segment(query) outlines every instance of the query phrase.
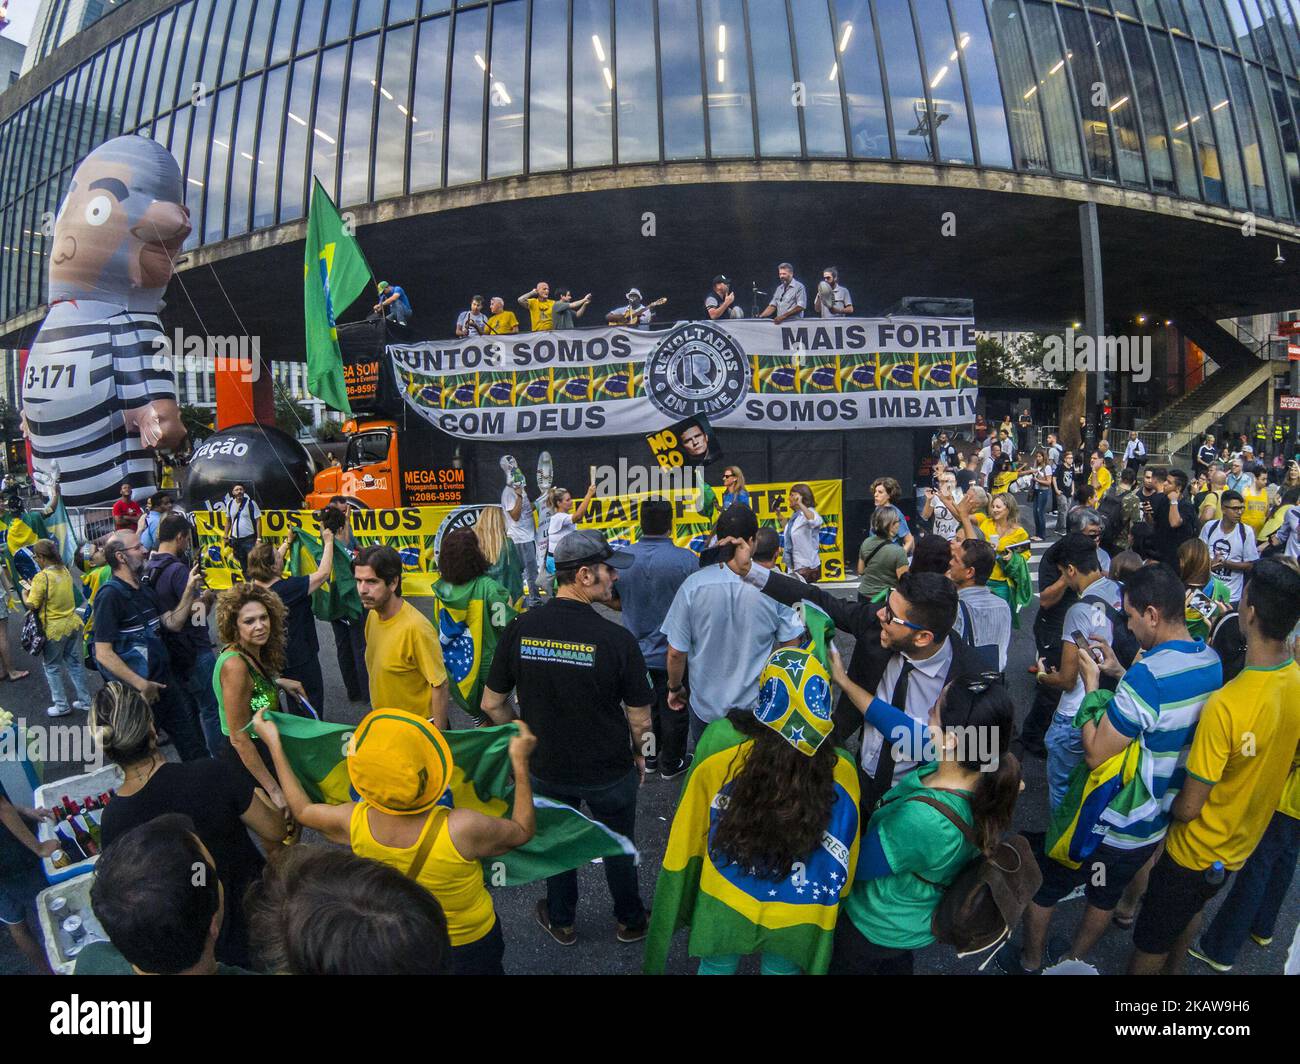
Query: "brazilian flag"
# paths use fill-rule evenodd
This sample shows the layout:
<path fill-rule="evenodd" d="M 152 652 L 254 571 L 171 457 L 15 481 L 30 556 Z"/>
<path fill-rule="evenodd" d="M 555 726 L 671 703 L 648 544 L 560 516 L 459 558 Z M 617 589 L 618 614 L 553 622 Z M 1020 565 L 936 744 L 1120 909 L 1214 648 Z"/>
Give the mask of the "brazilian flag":
<path fill-rule="evenodd" d="M 337 320 L 363 292 L 372 274 L 355 236 L 318 180 L 314 180 L 309 212 L 304 268 L 304 298 L 308 391 L 334 409 L 350 415 L 352 411 L 349 403 L 337 330 Z"/>
<path fill-rule="evenodd" d="M 357 590 L 350 557 L 336 542 L 330 579 L 312 595 L 312 608 L 314 616 L 323 621 L 346 620 L 359 621 L 363 615 L 363 608 Z M 293 545 L 290 551 L 290 571 L 293 576 L 309 575 L 315 572 L 323 556 L 323 546 L 320 540 L 304 530 L 295 528 L 292 533 Z"/>
<path fill-rule="evenodd" d="M 40 569 L 30 548 L 39 540 L 51 537 L 41 511 L 29 510 L 18 514 L 7 512 L 0 516 L 0 524 L 4 529 L 3 549 L 0 553 L 9 571 L 15 589 L 24 581 L 30 581 Z"/>
<path fill-rule="evenodd" d="M 512 886 L 533 882 L 587 864 L 598 858 L 638 854 L 632 842 L 564 804 L 535 795 L 536 832 L 532 840 L 502 856 L 484 860 L 484 877 L 491 886 Z M 454 762 L 450 783 L 439 803 L 452 808 L 469 808 L 491 816 L 507 816 L 513 807 L 514 791 L 508 748 L 517 728 L 511 724 L 479 729 L 445 732 Z M 324 722 L 272 711 L 269 715 L 278 727 L 285 756 L 311 801 L 338 804 L 359 799 L 351 786 L 346 760 L 354 726 Z"/>
<path fill-rule="evenodd" d="M 1045 851 L 1050 858 L 1069 868 L 1078 869 L 1105 839 L 1109 824 L 1122 821 L 1136 810 L 1144 810 L 1151 801 L 1151 795 L 1140 773 L 1140 746 L 1136 740 L 1093 770 L 1084 762 L 1076 765 L 1070 776 L 1065 795 L 1053 813 L 1045 840 Z M 1099 723 L 1116 693 L 1108 691 L 1094 691 L 1087 695 L 1071 722 L 1076 729 L 1088 722 Z"/>
<path fill-rule="evenodd" d="M 434 622 L 438 632 L 444 664 L 451 680 L 451 694 L 457 704 L 477 720 L 483 718 L 480 707 L 485 680 L 492 661 L 500 634 L 516 613 L 511 604 L 510 593 L 490 576 L 480 576 L 470 583 L 455 585 L 441 579 L 434 587 Z"/>
<path fill-rule="evenodd" d="M 61 496 L 57 498 L 53 511 L 45 521 L 49 536 L 58 546 L 61 558 L 70 571 L 77 571 L 77 557 L 79 544 Z M 83 603 L 84 597 L 80 581 L 73 580 L 74 601 L 78 607 Z"/>

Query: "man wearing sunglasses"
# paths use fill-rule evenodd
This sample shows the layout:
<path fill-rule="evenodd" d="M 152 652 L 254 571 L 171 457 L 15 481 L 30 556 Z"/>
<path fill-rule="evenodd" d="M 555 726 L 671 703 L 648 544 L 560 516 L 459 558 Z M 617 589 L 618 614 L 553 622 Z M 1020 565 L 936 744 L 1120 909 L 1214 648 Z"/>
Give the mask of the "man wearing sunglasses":
<path fill-rule="evenodd" d="M 856 642 L 847 671 L 852 680 L 924 725 L 945 684 L 958 676 L 979 674 L 983 667 L 974 649 L 951 636 L 958 610 L 958 593 L 950 579 L 938 573 L 904 573 L 881 607 L 862 599 L 850 602 L 787 575 L 750 564 L 750 553 L 738 546 L 731 566 L 753 585 L 778 602 L 793 607 L 803 600 L 811 601 L 830 616 L 839 630 L 854 636 Z M 897 780 L 917 766 L 905 744 L 895 743 L 862 720 L 862 714 L 844 694 L 835 710 L 834 743 L 843 746 L 858 726 L 864 727 L 859 771 L 862 809 L 869 811 Z"/>

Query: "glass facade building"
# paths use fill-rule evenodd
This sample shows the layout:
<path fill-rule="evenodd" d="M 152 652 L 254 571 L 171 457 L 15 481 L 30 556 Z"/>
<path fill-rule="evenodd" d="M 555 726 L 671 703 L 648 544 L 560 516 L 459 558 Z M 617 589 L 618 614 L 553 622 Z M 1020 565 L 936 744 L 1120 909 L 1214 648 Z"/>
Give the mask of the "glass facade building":
<path fill-rule="evenodd" d="M 78 160 L 100 142 L 126 132 L 148 135 L 168 146 L 182 165 L 194 229 L 191 248 L 301 219 L 316 177 L 342 207 L 511 177 L 684 160 L 878 160 L 1042 174 L 1146 191 L 1293 222 L 1300 206 L 1300 0 L 478 0 L 184 0 L 170 5 L 134 0 L 111 15 L 123 30 L 5 117 L 0 125 L 0 324 L 42 304 L 51 223 Z M 58 64 L 75 42 L 47 58 L 31 75 Z"/>

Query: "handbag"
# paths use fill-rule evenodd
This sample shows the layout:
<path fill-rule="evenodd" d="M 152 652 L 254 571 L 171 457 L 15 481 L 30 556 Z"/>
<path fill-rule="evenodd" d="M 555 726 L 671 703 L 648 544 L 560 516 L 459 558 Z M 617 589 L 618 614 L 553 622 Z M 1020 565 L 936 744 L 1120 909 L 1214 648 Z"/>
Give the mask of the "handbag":
<path fill-rule="evenodd" d="M 37 657 L 41 655 L 48 641 L 43 623 L 37 611 L 29 608 L 25 613 L 21 629 L 20 642 L 24 650 L 33 657 Z M 47 575 L 46 587 L 46 597 L 42 604 L 44 609 L 49 597 L 49 579 Z"/>

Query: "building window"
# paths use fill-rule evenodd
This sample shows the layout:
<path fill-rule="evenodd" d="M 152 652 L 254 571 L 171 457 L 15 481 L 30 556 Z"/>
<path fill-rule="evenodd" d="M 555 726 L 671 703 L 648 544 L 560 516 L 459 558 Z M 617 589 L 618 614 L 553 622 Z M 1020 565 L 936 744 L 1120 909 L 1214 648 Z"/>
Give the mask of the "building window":
<path fill-rule="evenodd" d="M 906 0 L 877 0 L 876 5 L 890 101 L 894 136 L 897 154 L 902 159 L 934 161 L 936 131 L 943 120 L 932 113 L 925 91 L 909 7 Z"/>
<path fill-rule="evenodd" d="M 286 91 L 289 67 L 283 64 L 266 75 L 266 85 L 262 108 L 261 126 L 256 158 L 255 191 L 252 225 L 256 229 L 273 225 L 276 220 L 276 197 L 279 180 L 279 161 L 282 128 L 285 122 Z"/>
<path fill-rule="evenodd" d="M 524 72 L 526 4 L 521 0 L 494 5 L 488 92 L 488 177 L 492 178 L 522 173 L 524 154 Z"/>
<path fill-rule="evenodd" d="M 615 86 L 618 114 L 618 161 L 624 164 L 659 160 L 660 125 L 656 83 L 656 40 L 654 26 L 653 0 L 620 0 L 615 9 L 616 55 Z M 723 35 L 723 44 L 738 62 L 745 63 L 743 35 L 738 26 L 729 26 Z M 534 40 L 533 63 L 537 63 L 537 46 Z M 726 0 L 714 5 L 726 8 Z M 733 33 L 735 38 L 729 42 L 726 35 Z"/>
<path fill-rule="evenodd" d="M 711 155 L 716 158 L 733 157 L 751 157 L 755 155 L 754 128 L 744 21 L 743 0 L 703 0 L 704 73 L 707 86 L 707 108 Z"/>
<path fill-rule="evenodd" d="M 1139 26 L 1129 23 L 1120 23 L 1119 28 L 1124 38 L 1133 75 L 1135 97 L 1142 121 L 1147 158 L 1153 183 L 1156 189 L 1169 192 L 1177 191 L 1184 195 L 1195 198 L 1198 191 L 1188 155 L 1170 157 L 1169 134 L 1153 64 L 1146 42 L 1144 30 Z M 1176 185 L 1174 170 L 1179 167 Z"/>
<path fill-rule="evenodd" d="M 483 100 L 487 68 L 486 28 L 488 11 L 484 8 L 458 13 L 455 21 L 447 152 L 447 186 L 481 181 L 482 173 L 483 123 Z"/>
<path fill-rule="evenodd" d="M 1009 168 L 1012 164 L 1005 106 L 985 11 L 981 0 L 950 0 L 956 23 L 958 38 L 962 43 L 962 62 L 971 100 L 980 165 Z"/>
<path fill-rule="evenodd" d="M 374 132 L 374 108 L 376 92 L 379 37 L 375 35 L 353 43 L 348 85 L 341 171 L 340 205 L 351 205 L 366 202 L 369 198 L 369 180 L 371 157 L 371 139 Z"/>
<path fill-rule="evenodd" d="M 612 162 L 613 59 L 608 0 L 573 0 L 571 136 L 574 167 L 605 165 Z"/>
<path fill-rule="evenodd" d="M 311 129 L 312 155 L 311 171 L 334 200 L 338 200 L 337 180 L 338 170 L 341 106 L 344 93 L 344 76 L 347 48 L 344 44 L 321 53 L 319 82 L 314 96 L 315 116 Z"/>
<path fill-rule="evenodd" d="M 834 0 L 839 21 L 835 28 L 835 45 L 847 102 L 851 155 L 860 158 L 887 158 L 891 155 L 888 126 L 880 68 L 870 7 L 868 0 Z"/>
<path fill-rule="evenodd" d="M 442 186 L 443 124 L 449 29 L 449 20 L 446 16 L 424 21 L 420 28 L 416 65 L 416 80 L 412 116 L 410 188 L 414 192 Z"/>
<path fill-rule="evenodd" d="M 568 166 L 568 6 L 565 0 L 533 0 L 530 55 L 531 69 L 530 76 L 529 168 L 532 172 L 555 171 Z"/>
<path fill-rule="evenodd" d="M 415 26 L 406 26 L 387 33 L 384 40 L 383 71 L 379 84 L 379 117 L 376 140 L 375 198 L 380 199 L 404 193 L 408 136 L 412 128 L 409 95 L 412 49 Z"/>
<path fill-rule="evenodd" d="M 304 216 L 306 203 L 305 194 L 309 145 L 315 140 L 311 125 L 313 91 L 317 65 L 315 55 L 295 61 L 293 65 L 292 79 L 285 125 L 283 160 L 281 166 L 279 221 L 283 223 Z"/>

